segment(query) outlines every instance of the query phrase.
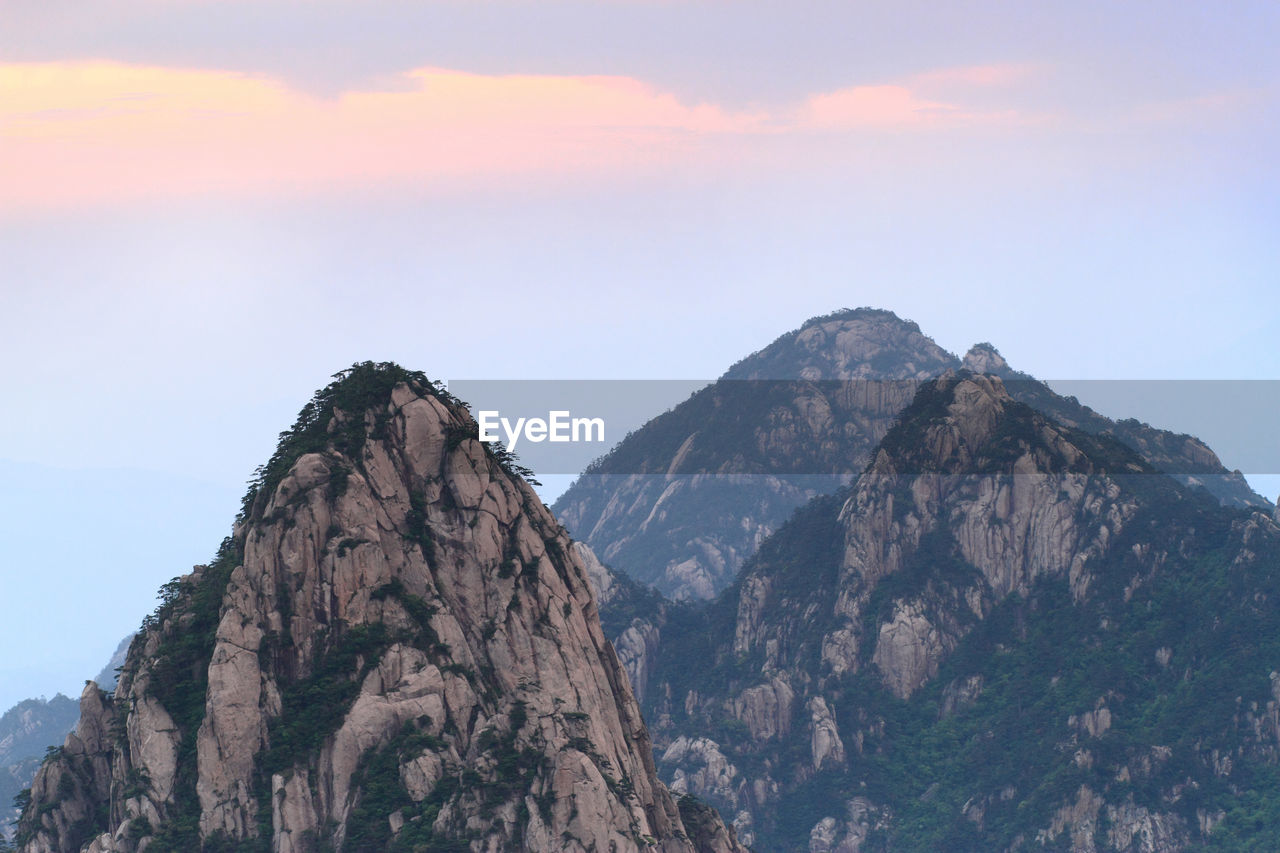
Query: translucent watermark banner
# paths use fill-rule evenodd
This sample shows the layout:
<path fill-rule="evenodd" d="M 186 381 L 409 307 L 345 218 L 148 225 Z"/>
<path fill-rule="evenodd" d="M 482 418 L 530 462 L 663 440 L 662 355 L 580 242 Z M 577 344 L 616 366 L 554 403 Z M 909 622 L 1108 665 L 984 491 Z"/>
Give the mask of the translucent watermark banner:
<path fill-rule="evenodd" d="M 584 472 L 646 423 L 645 433 L 611 456 L 606 470 L 614 474 L 723 474 L 856 475 L 866 463 L 868 453 L 917 395 L 922 380 L 579 380 L 470 380 L 450 380 L 448 391 L 468 403 L 483 440 L 500 441 L 538 475 L 572 475 Z M 1043 382 L 1011 378 L 1003 383 L 1012 398 L 1073 429 L 1114 438 L 1138 451 L 1168 474 L 1195 475 L 1218 470 L 1213 458 L 1201 445 L 1180 438 L 1181 433 L 1196 438 L 1215 454 L 1228 471 L 1280 476 L 1280 380 L 1052 380 Z"/>

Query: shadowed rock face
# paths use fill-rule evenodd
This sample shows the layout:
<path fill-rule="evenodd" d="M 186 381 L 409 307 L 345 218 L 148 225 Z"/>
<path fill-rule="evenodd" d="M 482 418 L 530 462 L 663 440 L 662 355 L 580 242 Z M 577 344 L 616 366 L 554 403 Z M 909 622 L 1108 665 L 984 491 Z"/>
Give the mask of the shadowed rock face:
<path fill-rule="evenodd" d="M 77 731 L 39 773 L 22 827 L 25 851 L 172 849 L 198 849 L 201 839 L 272 851 L 365 850 L 458 843 L 475 850 L 736 850 L 736 844 L 715 815 L 698 812 L 695 834 L 655 774 L 649 740 L 625 672 L 602 633 L 582 558 L 527 484 L 479 441 L 466 409 L 416 375 L 388 365 L 363 365 L 323 392 L 284 442 L 220 560 L 170 586 L 166 603 L 135 641 L 115 697 L 87 688 Z M 344 410 L 338 403 L 354 397 L 375 402 Z"/>

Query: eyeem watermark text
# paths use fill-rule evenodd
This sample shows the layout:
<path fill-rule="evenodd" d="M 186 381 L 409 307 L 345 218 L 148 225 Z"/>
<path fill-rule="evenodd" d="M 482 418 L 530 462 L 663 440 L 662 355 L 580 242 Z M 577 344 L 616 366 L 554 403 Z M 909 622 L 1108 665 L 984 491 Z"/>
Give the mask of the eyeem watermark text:
<path fill-rule="evenodd" d="M 548 412 L 547 419 L 519 417 L 513 422 L 495 410 L 483 410 L 478 412 L 479 440 L 486 442 L 494 442 L 504 438 L 507 449 L 514 451 L 521 436 L 533 444 L 547 441 L 555 443 L 572 442 L 604 442 L 604 418 L 572 417 L 568 410 L 555 410 Z M 503 435 L 496 432 L 500 427 Z"/>

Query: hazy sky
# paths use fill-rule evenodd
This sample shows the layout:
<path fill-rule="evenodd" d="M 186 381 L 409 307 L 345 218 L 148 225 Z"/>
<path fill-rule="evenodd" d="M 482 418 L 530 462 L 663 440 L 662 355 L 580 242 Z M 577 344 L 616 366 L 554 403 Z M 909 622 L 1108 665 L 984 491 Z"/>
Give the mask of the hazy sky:
<path fill-rule="evenodd" d="M 301 2 L 297 0 L 7 0 L 0 4 L 0 354 L 4 359 L 0 429 L 0 710 L 25 695 L 77 690 L 151 607 L 156 586 L 211 555 L 233 516 L 244 482 L 312 391 L 353 360 L 390 359 L 447 378 L 709 378 L 812 315 L 859 304 L 891 308 L 956 352 L 991 339 L 1015 366 L 1046 378 L 1280 378 L 1280 109 L 1280 5 L 1147 3 L 599 2 Z M 1280 489 L 1275 479 L 1254 478 L 1270 498 Z"/>

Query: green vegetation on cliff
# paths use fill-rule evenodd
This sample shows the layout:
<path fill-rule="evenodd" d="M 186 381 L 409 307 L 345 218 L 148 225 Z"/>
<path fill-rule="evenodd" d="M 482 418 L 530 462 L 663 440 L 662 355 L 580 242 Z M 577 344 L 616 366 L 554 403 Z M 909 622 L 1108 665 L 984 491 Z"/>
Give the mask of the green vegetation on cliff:
<path fill-rule="evenodd" d="M 1225 508 L 1204 491 L 1181 487 L 1113 438 L 1054 425 L 1068 445 L 1046 443 L 1045 418 L 1009 399 L 981 445 L 961 453 L 948 432 L 952 389 L 964 376 L 923 389 L 881 445 L 900 485 L 873 493 L 893 502 L 892 522 L 908 530 L 932 511 L 944 513 L 913 545 L 884 528 L 874 548 L 908 548 L 898 568 L 861 591 L 857 669 L 834 673 L 824 659 L 824 641 L 845 624 L 832 610 L 841 582 L 854 490 L 814 500 L 764 542 L 736 584 L 709 606 L 672 610 L 663 628 L 663 650 L 649 683 L 647 717 L 660 722 L 659 737 L 710 737 L 736 769 L 737 801 L 706 793 L 723 812 L 752 808 L 757 849 L 807 851 L 812 830 L 827 817 L 843 833 L 853 806 L 862 809 L 863 851 L 1075 849 L 1070 833 L 1086 831 L 1098 850 L 1126 849 L 1134 833 L 1155 833 L 1156 849 L 1277 850 L 1280 804 L 1280 538 L 1271 521 L 1247 511 Z M 985 478 L 996 485 L 1033 456 L 1045 476 L 1063 476 L 1101 502 L 1096 516 L 1116 528 L 1106 534 L 1082 507 L 1075 524 L 1107 546 L 1088 558 L 1089 586 L 1073 586 L 1064 565 L 999 600 L 959 547 L 961 504 L 917 505 L 944 478 L 968 500 L 997 493 L 974 485 Z M 882 632 L 908 604 L 939 633 L 930 641 L 945 644 L 937 672 L 903 698 L 891 689 L 875 657 Z M 745 693 L 781 674 L 799 697 L 772 737 L 755 737 L 732 709 Z M 815 769 L 806 696 L 820 696 L 833 712 L 847 758 Z M 735 639 L 757 607 L 764 607 L 766 635 L 745 655 L 734 653 Z M 761 804 L 750 799 L 753 779 L 776 781 L 781 794 Z M 1120 502 L 1132 508 L 1122 524 L 1107 521 Z M 971 467 L 954 470 L 956 457 Z"/>

